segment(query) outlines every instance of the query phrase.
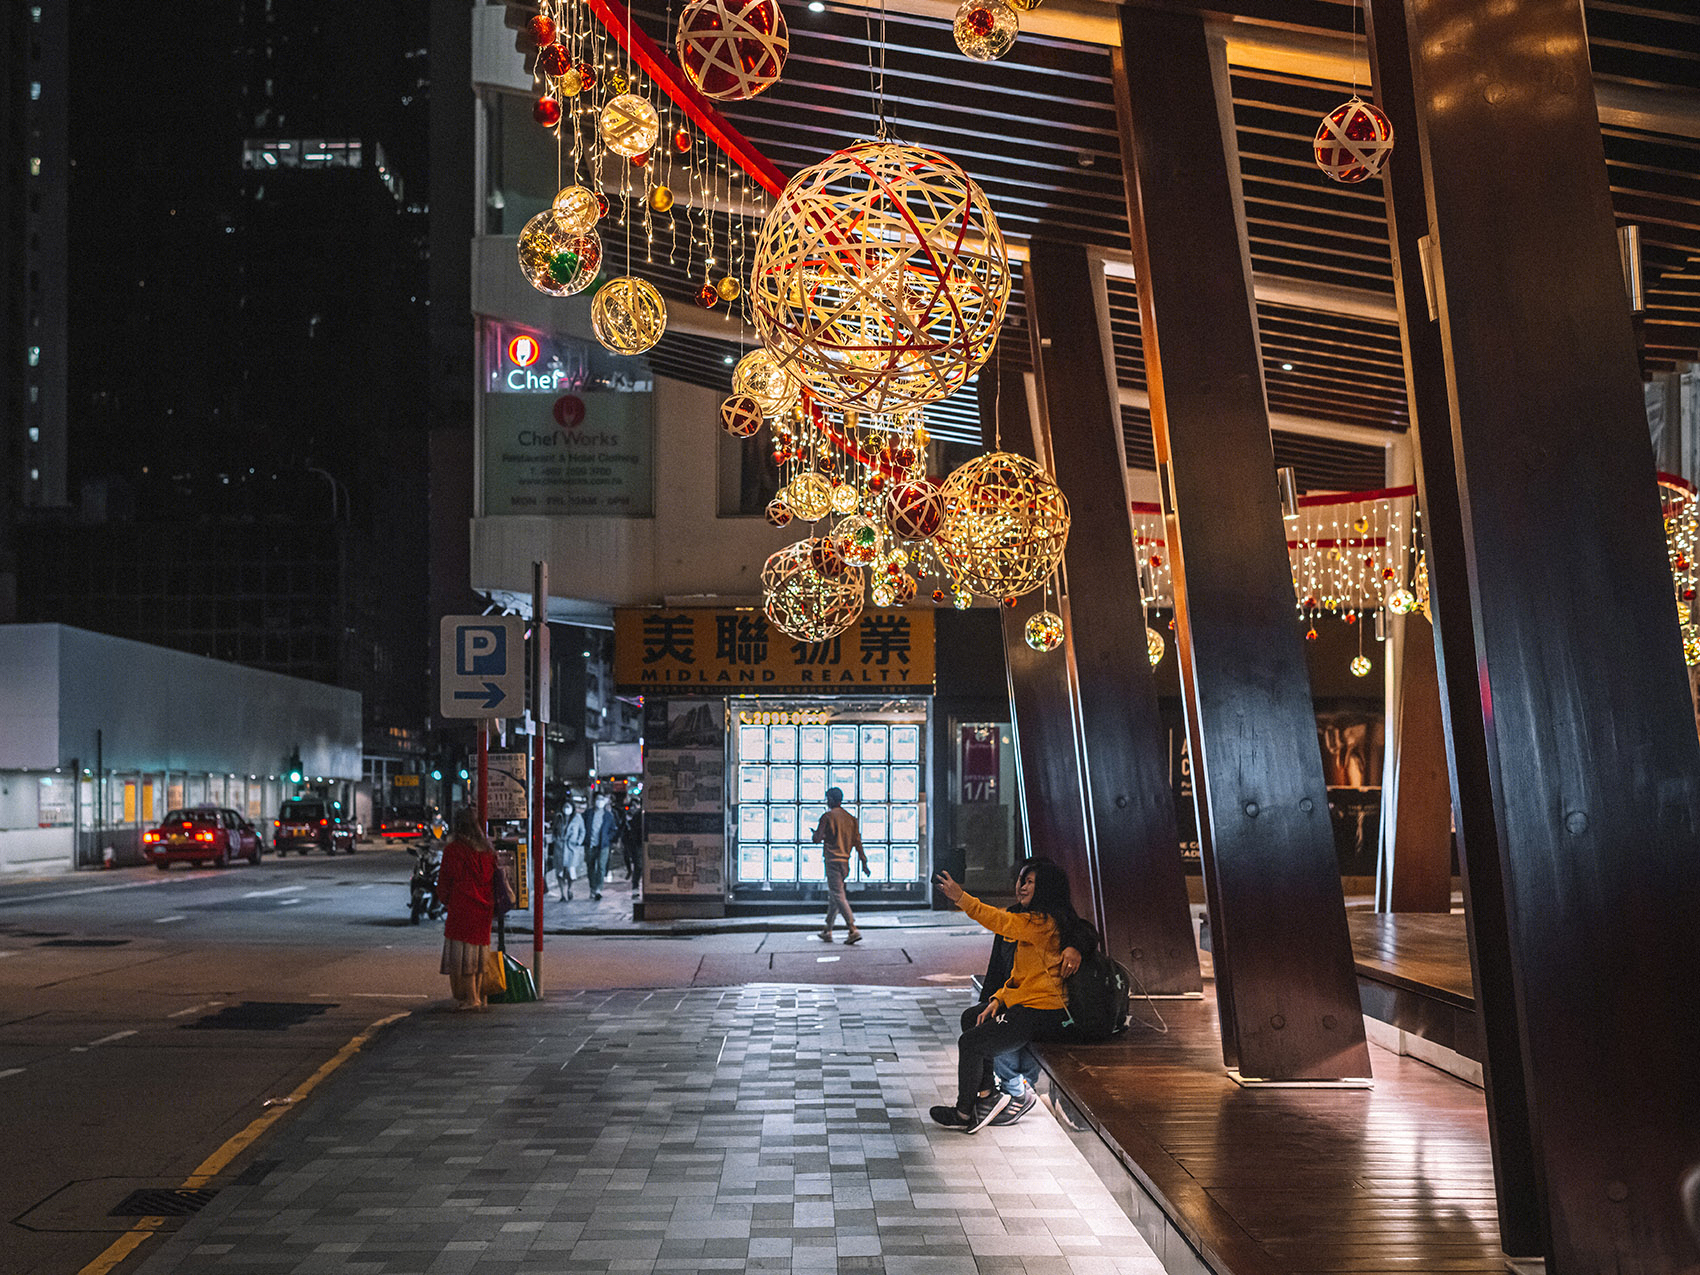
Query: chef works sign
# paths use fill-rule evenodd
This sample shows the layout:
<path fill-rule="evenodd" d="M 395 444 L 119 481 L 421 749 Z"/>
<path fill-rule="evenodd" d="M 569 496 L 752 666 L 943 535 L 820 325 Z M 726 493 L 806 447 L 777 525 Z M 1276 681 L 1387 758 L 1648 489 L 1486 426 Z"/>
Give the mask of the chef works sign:
<path fill-rule="evenodd" d="M 550 392 L 488 394 L 484 396 L 483 465 L 484 509 L 485 515 L 651 515 L 653 511 L 653 393 L 644 392 L 582 391 L 564 394 Z"/>

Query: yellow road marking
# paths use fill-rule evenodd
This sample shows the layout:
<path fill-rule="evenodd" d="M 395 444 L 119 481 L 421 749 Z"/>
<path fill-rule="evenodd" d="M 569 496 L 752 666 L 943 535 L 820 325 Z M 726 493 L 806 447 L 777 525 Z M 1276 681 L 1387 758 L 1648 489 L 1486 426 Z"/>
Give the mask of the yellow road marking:
<path fill-rule="evenodd" d="M 273 1124 L 309 1094 L 314 1088 L 364 1046 L 382 1028 L 408 1015 L 405 1011 L 375 1021 L 345 1044 L 287 1097 L 228 1140 L 189 1175 L 178 1189 L 199 1189 L 227 1166 Z M 78 1275 L 108 1275 L 165 1222 L 165 1218 L 144 1217 L 116 1240 L 100 1255 L 80 1271 Z"/>

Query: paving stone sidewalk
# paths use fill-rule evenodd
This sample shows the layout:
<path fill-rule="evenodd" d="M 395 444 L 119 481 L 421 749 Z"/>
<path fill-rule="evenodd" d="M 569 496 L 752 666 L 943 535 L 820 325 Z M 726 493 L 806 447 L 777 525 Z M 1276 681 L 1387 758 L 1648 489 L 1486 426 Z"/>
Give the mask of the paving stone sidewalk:
<path fill-rule="evenodd" d="M 967 1136 L 932 1125 L 925 1108 L 951 1096 L 960 990 L 762 985 L 723 989 L 576 994 L 474 1014 L 431 1009 L 405 1019 L 335 1074 L 256 1149 L 254 1162 L 184 1229 L 160 1241 L 139 1275 L 240 1272 L 244 1275 L 528 1275 L 561 1272 L 809 1271 L 1162 1275 L 1160 1263 L 1043 1106 L 1015 1125 Z"/>

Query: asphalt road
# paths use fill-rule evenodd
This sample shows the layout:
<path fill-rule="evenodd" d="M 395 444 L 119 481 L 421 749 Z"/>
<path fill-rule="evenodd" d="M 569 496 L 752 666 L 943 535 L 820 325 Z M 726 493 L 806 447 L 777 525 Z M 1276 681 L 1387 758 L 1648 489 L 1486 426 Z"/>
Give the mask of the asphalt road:
<path fill-rule="evenodd" d="M 14 1161 L 0 1176 L 0 1275 L 60 1275 L 84 1271 L 135 1219 L 109 1213 L 131 1190 L 175 1186 L 309 1078 L 363 1030 L 391 1015 L 448 1012 L 446 981 L 437 972 L 441 925 L 407 923 L 407 883 L 412 861 L 399 847 L 363 846 L 355 856 L 267 857 L 259 867 L 137 869 L 0 883 L 0 1143 Z M 545 987 L 676 987 L 765 982 L 959 985 L 983 966 L 988 942 L 967 924 L 943 929 L 874 930 L 859 947 L 825 947 L 806 934 L 765 932 L 687 936 L 555 936 L 546 940 Z M 575 905 L 550 902 L 546 924 L 571 926 Z M 264 1136 L 229 1165 L 231 1175 L 264 1153 Z"/>

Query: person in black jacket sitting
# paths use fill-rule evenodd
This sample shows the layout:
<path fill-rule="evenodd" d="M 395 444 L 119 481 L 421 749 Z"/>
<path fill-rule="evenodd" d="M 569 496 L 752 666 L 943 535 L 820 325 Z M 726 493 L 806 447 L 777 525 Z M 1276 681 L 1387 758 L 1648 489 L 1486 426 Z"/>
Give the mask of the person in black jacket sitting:
<path fill-rule="evenodd" d="M 981 1085 L 981 1099 L 992 1101 L 994 1086 L 1010 1096 L 1011 1102 L 989 1122 L 994 1125 L 1009 1125 L 1018 1120 L 1035 1106 L 1039 1066 L 1028 1046 L 996 1057 L 989 1063 Z M 994 1013 L 993 994 L 1008 982 L 1013 966 L 1016 943 L 1001 937 L 995 937 L 981 986 L 983 999 L 963 1012 L 960 1023 L 964 1032 Z M 1060 974 L 1065 979 L 1077 971 L 1082 961 L 1096 950 L 1099 938 L 1093 925 L 1078 916 L 1069 933 L 1064 935 Z M 1048 861 L 1034 858 L 1019 864 L 1014 872 L 1016 901 L 1010 912 L 1021 912 L 1031 905 L 1035 888 L 1035 865 Z"/>

